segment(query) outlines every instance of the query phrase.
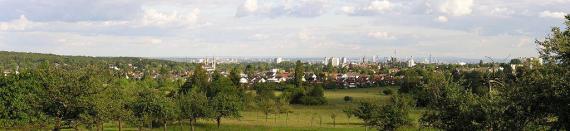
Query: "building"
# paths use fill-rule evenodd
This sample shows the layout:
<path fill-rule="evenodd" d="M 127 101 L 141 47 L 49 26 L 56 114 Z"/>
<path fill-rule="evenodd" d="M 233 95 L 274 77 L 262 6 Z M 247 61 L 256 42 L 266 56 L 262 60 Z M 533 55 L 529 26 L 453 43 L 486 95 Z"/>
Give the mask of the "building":
<path fill-rule="evenodd" d="M 348 64 L 348 59 L 346 57 L 342 57 L 340 61 L 340 63 L 344 65 L 347 64 Z"/>
<path fill-rule="evenodd" d="M 330 64 L 331 62 L 333 66 L 339 66 L 340 64 L 340 59 L 335 57 L 332 57 L 330 60 Z"/>
<path fill-rule="evenodd" d="M 283 62 L 283 58 L 279 57 L 274 59 L 274 63 L 280 64 L 279 63 Z"/>
<path fill-rule="evenodd" d="M 413 59 L 414 58 L 410 58 L 407 62 L 407 66 L 410 67 L 414 67 L 416 65 Z"/>
<path fill-rule="evenodd" d="M 207 58 L 206 59 L 203 64 L 203 68 L 207 71 L 209 72 L 213 72 L 216 68 L 217 63 L 216 58 L 212 58 L 212 60 L 211 60 Z"/>

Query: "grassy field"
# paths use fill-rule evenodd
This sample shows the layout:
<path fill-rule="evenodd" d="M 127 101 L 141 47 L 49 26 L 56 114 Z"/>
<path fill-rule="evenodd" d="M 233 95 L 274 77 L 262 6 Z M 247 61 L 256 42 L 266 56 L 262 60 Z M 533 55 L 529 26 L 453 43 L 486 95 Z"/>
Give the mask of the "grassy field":
<path fill-rule="evenodd" d="M 376 99 L 382 102 L 388 103 L 390 96 L 382 95 L 380 91 L 387 88 L 360 88 L 358 89 L 348 89 L 326 90 L 325 95 L 328 101 L 327 105 L 314 106 L 292 105 L 292 112 L 287 115 L 283 114 L 269 116 L 269 119 L 265 119 L 265 115 L 259 111 L 246 111 L 242 112 L 242 117 L 238 119 L 222 119 L 222 127 L 217 128 L 214 121 L 200 120 L 198 122 L 197 130 L 219 130 L 223 131 L 234 130 L 246 130 L 250 131 L 263 130 L 274 130 L 278 131 L 283 130 L 315 130 L 332 131 L 355 130 L 364 130 L 361 120 L 353 117 L 349 119 L 342 110 L 351 104 L 346 102 L 342 99 L 346 96 L 352 96 L 354 101 L 366 99 Z M 168 128 L 168 130 L 188 130 L 188 126 L 185 122 L 181 125 L 173 122 Z M 420 115 L 420 111 L 413 111 L 410 117 L 417 121 Z M 116 130 L 115 125 L 110 123 L 105 125 L 105 130 Z M 415 125 L 409 127 L 405 127 L 399 130 L 417 130 Z M 330 115 L 334 113 L 336 114 L 336 124 L 333 124 L 333 120 Z M 126 130 L 136 130 L 136 128 L 129 128 Z M 154 130 L 164 130 L 161 128 L 159 129 L 151 129 Z M 390 88 L 395 89 L 395 87 L 391 87 Z"/>

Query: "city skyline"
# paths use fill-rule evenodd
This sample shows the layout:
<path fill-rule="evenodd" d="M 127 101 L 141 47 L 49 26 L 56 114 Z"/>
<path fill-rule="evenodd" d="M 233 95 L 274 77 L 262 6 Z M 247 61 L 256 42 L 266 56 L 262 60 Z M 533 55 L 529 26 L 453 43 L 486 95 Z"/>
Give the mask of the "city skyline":
<path fill-rule="evenodd" d="M 207 1 L 191 0 L 187 1 L 179 0 L 154 1 L 148 0 L 122 0 L 118 1 L 100 0 L 61 0 L 57 1 L 11 0 L 0 0 L 0 50 L 24 52 L 49 53 L 64 55 L 156 57 L 215 56 L 287 56 L 308 57 L 345 56 L 350 57 L 373 56 L 397 56 L 402 57 L 431 55 L 441 57 L 454 57 L 483 59 L 487 56 L 499 58 L 512 57 L 531 57 L 537 55 L 534 39 L 543 39 L 553 27 L 562 27 L 563 16 L 570 11 L 570 0 L 507 0 L 503 1 L 485 0 L 414 0 L 410 1 L 392 0 L 356 0 L 352 1 L 334 0 L 274 0 L 270 1 L 252 0 L 211 0 Z"/>

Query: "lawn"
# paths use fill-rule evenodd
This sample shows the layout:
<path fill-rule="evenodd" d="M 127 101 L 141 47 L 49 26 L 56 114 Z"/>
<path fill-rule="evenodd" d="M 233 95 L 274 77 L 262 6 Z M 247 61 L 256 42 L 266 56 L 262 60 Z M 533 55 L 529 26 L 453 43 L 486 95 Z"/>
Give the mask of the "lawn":
<path fill-rule="evenodd" d="M 329 102 L 326 105 L 314 106 L 292 105 L 292 113 L 287 114 L 273 115 L 269 116 L 269 119 L 265 119 L 265 115 L 259 111 L 253 111 L 251 110 L 242 112 L 242 117 L 238 119 L 223 119 L 221 128 L 217 128 L 214 121 L 200 120 L 198 122 L 197 130 L 220 130 L 224 131 L 233 130 L 246 130 L 250 131 L 263 130 L 274 130 L 278 131 L 283 130 L 321 130 L 325 131 L 360 130 L 364 130 L 361 120 L 353 117 L 349 119 L 342 110 L 351 105 L 350 102 L 344 102 L 344 96 L 352 96 L 354 101 L 366 99 L 377 99 L 384 103 L 388 103 L 390 96 L 381 94 L 381 91 L 387 88 L 359 88 L 357 89 L 347 89 L 325 90 L 325 96 Z M 188 126 L 186 122 L 181 125 L 176 123 L 171 123 L 167 130 L 188 130 Z M 417 121 L 420 115 L 420 110 L 414 110 L 410 116 L 413 119 Z M 114 130 L 116 129 L 114 124 L 105 124 L 106 130 Z M 410 127 L 405 127 L 399 130 L 417 130 L 415 125 Z M 336 124 L 333 124 L 333 120 L 330 115 L 334 113 L 336 114 Z M 125 130 L 136 130 L 136 128 L 128 128 Z M 152 130 L 163 130 L 162 128 Z M 396 87 L 388 87 L 392 89 Z"/>

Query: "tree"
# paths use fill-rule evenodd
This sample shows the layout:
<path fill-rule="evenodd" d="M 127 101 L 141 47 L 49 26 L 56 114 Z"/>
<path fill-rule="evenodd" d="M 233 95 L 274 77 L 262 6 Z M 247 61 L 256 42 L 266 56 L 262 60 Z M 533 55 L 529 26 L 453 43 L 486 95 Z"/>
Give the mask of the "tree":
<path fill-rule="evenodd" d="M 333 114 L 332 112 L 330 116 L 333 121 L 333 127 L 336 127 L 336 117 L 337 117 L 336 113 L 333 112 Z"/>
<path fill-rule="evenodd" d="M 42 114 L 40 103 L 41 98 L 39 94 L 42 88 L 39 84 L 38 78 L 40 78 L 28 71 L 26 71 L 16 75 L 0 76 L 0 97 L 0 118 L 0 128 L 8 128 L 6 129 L 15 128 L 34 128 L 40 124 L 46 121 L 46 116 Z"/>
<path fill-rule="evenodd" d="M 188 79 L 187 80 L 181 88 L 181 92 L 186 92 L 190 91 L 190 89 L 194 87 L 198 87 L 202 89 L 203 90 L 207 90 L 207 89 L 209 86 L 209 78 L 207 73 L 205 69 L 202 68 L 202 64 L 199 64 L 195 66 L 194 72 L 190 78 Z"/>
<path fill-rule="evenodd" d="M 140 92 L 139 92 L 136 99 L 130 106 L 136 119 L 137 119 L 138 123 L 135 123 L 140 129 L 146 124 L 151 127 L 157 127 L 161 124 L 166 130 L 166 124 L 169 120 L 174 118 L 175 108 L 173 101 L 169 98 L 168 98 L 162 93 L 152 89 L 144 89 Z"/>
<path fill-rule="evenodd" d="M 91 118 L 93 123 L 97 128 L 97 130 L 103 130 L 103 123 L 110 121 L 117 121 L 119 130 L 122 130 L 123 121 L 127 121 L 131 119 L 132 115 L 132 111 L 128 108 L 129 104 L 133 101 L 132 96 L 135 94 L 129 90 L 134 90 L 130 83 L 124 79 L 115 79 L 100 93 L 93 100 L 95 104 L 90 112 Z"/>
<path fill-rule="evenodd" d="M 260 97 L 258 100 L 258 106 L 264 114 L 265 115 L 266 123 L 268 119 L 270 114 L 275 112 L 276 108 L 276 104 L 273 98 L 267 97 Z"/>
<path fill-rule="evenodd" d="M 213 113 L 212 118 L 216 120 L 217 126 L 220 127 L 220 125 L 222 118 L 236 118 L 241 117 L 240 113 L 242 104 L 240 100 L 239 101 L 239 97 L 233 94 L 223 92 L 219 94 L 218 94 L 212 98 L 211 104 L 212 104 Z"/>
<path fill-rule="evenodd" d="M 240 83 L 241 75 L 241 71 L 239 67 L 240 66 L 237 66 L 233 68 L 230 73 L 230 76 L 229 76 L 232 81 L 234 84 L 235 85 L 239 85 Z M 254 76 L 249 76 L 247 77 L 251 78 Z"/>
<path fill-rule="evenodd" d="M 553 33 L 548 36 L 542 41 L 537 40 L 536 42 L 539 46 L 540 47 L 539 52 L 540 56 L 545 60 L 550 63 L 559 63 L 567 67 L 570 63 L 570 15 L 566 15 L 566 20 L 564 24 L 566 25 L 566 29 L 562 31 L 559 27 L 555 27 L 550 31 Z"/>
<path fill-rule="evenodd" d="M 275 101 L 275 108 L 276 114 L 275 112 L 276 116 L 278 114 L 284 114 L 282 113 L 286 114 L 285 123 L 286 121 L 285 125 L 287 125 L 288 117 L 289 113 L 293 112 L 292 111 L 291 107 L 285 97 L 279 97 L 281 98 L 276 98 Z M 275 118 L 276 120 L 276 117 Z"/>
<path fill-rule="evenodd" d="M 511 59 L 509 63 L 512 64 L 522 64 L 522 63 L 521 59 Z"/>
<path fill-rule="evenodd" d="M 88 66 L 83 68 L 71 67 L 67 66 L 59 67 L 50 66 L 46 62 L 37 73 L 40 76 L 39 81 L 42 86 L 42 90 L 39 94 L 41 98 L 40 103 L 43 113 L 56 119 L 54 130 L 59 130 L 62 128 L 62 124 L 68 123 L 75 128 L 83 121 L 87 120 L 85 116 L 91 116 L 88 114 L 96 104 L 94 100 L 96 95 L 102 90 L 103 83 L 105 83 L 98 78 L 104 78 L 103 73 L 97 70 L 98 68 L 94 66 Z"/>
<path fill-rule="evenodd" d="M 195 89 L 190 92 L 186 94 L 182 94 L 178 99 L 178 106 L 180 109 L 180 117 L 183 118 L 189 119 L 190 127 L 192 131 L 194 131 L 194 125 L 196 120 L 202 118 L 206 118 L 210 116 L 211 116 L 212 112 L 208 99 L 205 94 L 198 91 L 198 90 Z"/>
<path fill-rule="evenodd" d="M 412 120 L 409 119 L 408 115 L 411 109 L 411 105 L 413 102 L 410 97 L 399 95 L 394 95 L 391 100 L 391 104 L 385 105 L 381 105 L 376 101 L 361 101 L 356 104 L 356 107 L 349 109 L 345 110 L 345 112 L 355 116 L 364 121 L 364 126 L 368 127 L 372 126 L 377 128 L 379 130 L 394 130 L 401 126 L 410 124 Z"/>
<path fill-rule="evenodd" d="M 304 65 L 299 59 L 296 63 L 295 67 L 294 78 L 294 83 L 298 88 L 301 87 L 302 87 L 303 80 L 305 71 L 304 70 Z"/>

